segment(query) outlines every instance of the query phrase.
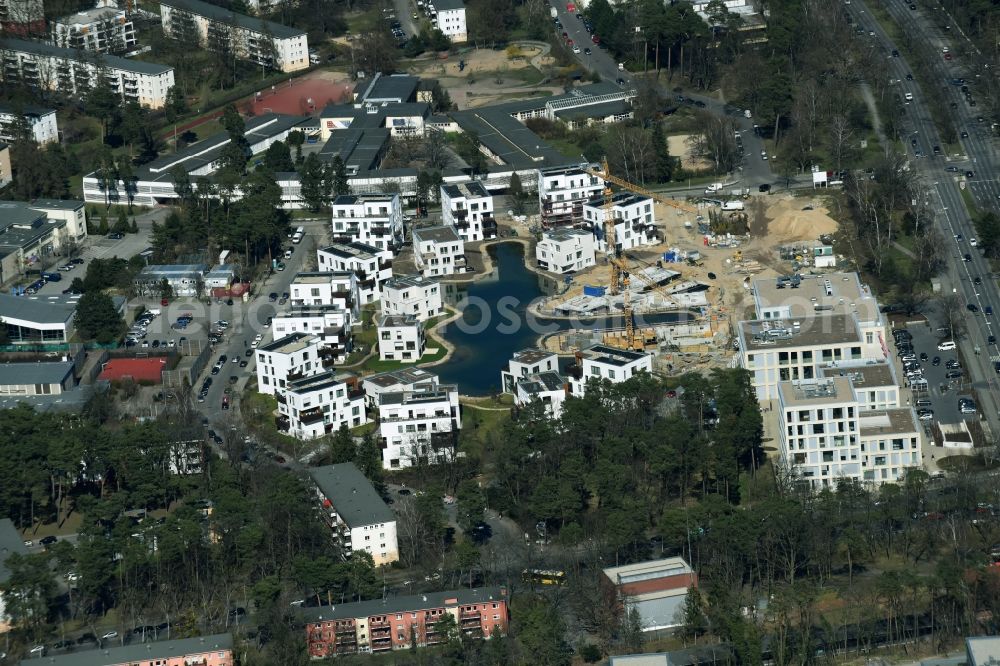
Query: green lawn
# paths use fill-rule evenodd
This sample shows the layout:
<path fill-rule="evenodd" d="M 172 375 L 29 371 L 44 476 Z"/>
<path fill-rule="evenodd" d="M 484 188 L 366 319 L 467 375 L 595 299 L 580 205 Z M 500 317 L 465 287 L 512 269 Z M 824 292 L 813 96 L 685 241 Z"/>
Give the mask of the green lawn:
<path fill-rule="evenodd" d="M 462 402 L 462 427 L 459 444 L 459 449 L 471 457 L 481 458 L 484 447 L 491 433 L 508 421 L 510 417 L 509 409 L 497 409 L 491 404 L 490 408 L 480 408 L 469 402 Z"/>

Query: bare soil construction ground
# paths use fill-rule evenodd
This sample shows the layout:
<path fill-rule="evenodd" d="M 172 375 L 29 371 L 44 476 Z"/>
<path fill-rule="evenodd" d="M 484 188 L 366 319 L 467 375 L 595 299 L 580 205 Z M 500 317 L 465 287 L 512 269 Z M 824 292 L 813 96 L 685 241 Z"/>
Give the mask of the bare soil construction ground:
<path fill-rule="evenodd" d="M 692 156 L 692 136 L 688 134 L 678 134 L 667 137 L 669 155 L 680 158 L 681 166 L 687 171 L 699 171 L 711 169 L 712 165 L 711 161 L 698 157 Z"/>

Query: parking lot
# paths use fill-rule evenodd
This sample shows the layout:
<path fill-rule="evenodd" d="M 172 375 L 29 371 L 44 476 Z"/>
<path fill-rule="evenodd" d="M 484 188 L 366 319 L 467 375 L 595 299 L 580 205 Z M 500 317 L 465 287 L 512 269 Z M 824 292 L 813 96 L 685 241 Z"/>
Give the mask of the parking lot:
<path fill-rule="evenodd" d="M 928 384 L 926 395 L 915 393 L 914 400 L 927 399 L 931 401 L 929 409 L 933 410 L 934 416 L 933 421 L 945 424 L 957 423 L 966 418 L 975 418 L 976 414 L 962 414 L 959 409 L 958 401 L 961 396 L 972 397 L 967 374 L 963 369 L 961 378 L 946 378 L 949 369 L 947 365 L 949 361 L 961 361 L 957 350 L 947 351 L 938 351 L 938 346 L 941 334 L 925 324 L 907 326 L 912 338 L 913 351 L 918 357 L 918 363 Z M 896 359 L 897 371 L 901 377 L 905 376 L 896 348 L 892 348 L 892 353 Z M 922 353 L 927 355 L 927 361 L 920 360 Z M 934 365 L 935 356 L 940 360 L 939 365 Z"/>

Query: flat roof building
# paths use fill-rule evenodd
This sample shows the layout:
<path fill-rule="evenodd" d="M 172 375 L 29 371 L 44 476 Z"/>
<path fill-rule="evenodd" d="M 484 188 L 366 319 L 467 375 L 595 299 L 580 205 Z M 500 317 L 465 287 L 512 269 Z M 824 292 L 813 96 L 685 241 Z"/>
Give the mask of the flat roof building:
<path fill-rule="evenodd" d="M 35 659 L 26 659 L 21 661 L 22 666 L 32 666 L 38 662 L 57 666 L 179 666 L 235 666 L 236 662 L 233 653 L 233 640 L 231 634 L 226 633 L 199 637 L 141 643 L 125 646 L 85 650 L 59 655 L 45 656 L 43 660 Z"/>
<path fill-rule="evenodd" d="M 674 557 L 620 566 L 604 568 L 601 582 L 610 593 L 615 602 L 625 609 L 637 609 L 643 631 L 651 631 L 683 625 L 682 610 L 689 589 L 698 586 L 697 575 L 686 561 L 678 557 Z"/>
<path fill-rule="evenodd" d="M 74 332 L 74 316 L 77 302 L 65 298 L 53 299 L 37 299 L 0 293 L 0 322 L 5 325 L 8 339 L 13 343 L 68 343 Z"/>

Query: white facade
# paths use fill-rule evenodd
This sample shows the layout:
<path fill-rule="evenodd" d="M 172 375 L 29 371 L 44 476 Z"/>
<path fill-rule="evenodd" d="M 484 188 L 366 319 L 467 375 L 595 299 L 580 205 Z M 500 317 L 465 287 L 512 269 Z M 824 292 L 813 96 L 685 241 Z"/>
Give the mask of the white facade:
<path fill-rule="evenodd" d="M 0 56 L 4 60 L 3 75 L 4 81 L 9 83 L 22 82 L 31 86 L 57 91 L 67 97 L 78 96 L 93 87 L 96 77 L 103 74 L 113 91 L 126 102 L 135 101 L 146 108 L 159 109 L 165 105 L 168 93 L 174 84 L 174 68 L 153 63 L 104 55 L 99 66 L 89 59 L 82 57 L 79 51 L 15 39 L 5 39 L 0 45 Z"/>
<path fill-rule="evenodd" d="M 648 197 L 626 193 L 614 194 L 611 215 L 615 221 L 615 240 L 618 253 L 638 247 L 656 243 L 653 201 Z M 595 244 L 598 251 L 607 252 L 605 237 L 606 230 L 605 223 L 607 214 L 603 199 L 598 197 L 584 204 L 584 217 L 597 239 Z"/>
<path fill-rule="evenodd" d="M 583 203 L 602 194 L 604 181 L 578 167 L 558 167 L 560 168 L 538 170 L 538 192 L 540 209 L 543 221 L 546 226 L 555 225 L 569 225 L 583 220 Z"/>
<path fill-rule="evenodd" d="M 274 316 L 271 325 L 272 339 L 277 340 L 297 332 L 310 334 L 318 338 L 322 344 L 322 351 L 329 361 L 338 364 L 344 363 L 351 349 L 353 337 L 351 327 L 354 320 L 350 311 L 334 305 L 294 308 Z"/>
<path fill-rule="evenodd" d="M 384 372 L 364 377 L 362 381 L 362 387 L 365 394 L 366 403 L 370 409 L 377 410 L 382 394 L 413 391 L 419 388 L 436 388 L 440 382 L 438 376 L 426 370 L 415 367 L 407 367 L 401 369 Z"/>
<path fill-rule="evenodd" d="M 368 422 L 364 401 L 364 395 L 358 386 L 357 377 L 346 373 L 340 374 L 329 371 L 290 381 L 275 394 L 278 398 L 278 410 L 283 419 L 278 428 L 299 439 L 310 440 L 335 432 L 343 426 L 350 428 L 361 426 Z"/>
<path fill-rule="evenodd" d="M 382 315 L 376 317 L 379 355 L 382 361 L 393 360 L 408 363 L 418 361 L 426 351 L 426 341 L 422 323 L 411 315 Z"/>
<path fill-rule="evenodd" d="M 289 301 L 294 306 L 328 306 L 335 305 L 354 314 L 355 318 L 359 316 L 360 289 L 357 277 L 354 272 L 340 271 L 341 272 L 325 271 L 323 272 L 299 272 L 293 279 L 289 287 Z"/>
<path fill-rule="evenodd" d="M 623 350 L 603 345 L 595 345 L 580 353 L 580 369 L 579 376 L 570 377 L 571 394 L 578 397 L 583 397 L 588 382 L 592 380 L 607 380 L 613 383 L 620 383 L 626 381 L 641 372 L 652 373 L 652 355 L 644 353 Z"/>
<path fill-rule="evenodd" d="M 432 464 L 449 461 L 454 457 L 458 431 L 461 427 L 461 417 L 457 387 L 453 385 L 441 385 L 436 388 L 381 394 L 378 408 L 380 434 L 383 444 L 382 454 L 384 469 L 395 469 L 422 464 Z"/>
<path fill-rule="evenodd" d="M 504 393 L 514 393 L 516 381 L 546 372 L 559 372 L 559 358 L 555 353 L 536 349 L 525 349 L 515 353 L 513 357 L 509 362 L 507 368 L 501 371 L 501 386 Z"/>
<path fill-rule="evenodd" d="M 464 242 L 453 227 L 447 226 L 433 227 L 413 230 L 412 234 L 415 260 L 417 267 L 425 277 L 430 277 L 450 275 L 464 269 L 465 264 L 464 251 Z"/>
<path fill-rule="evenodd" d="M 413 315 L 419 322 L 424 322 L 444 312 L 441 285 L 437 280 L 416 275 L 394 276 L 383 285 L 381 305 L 382 313 L 386 315 Z"/>
<path fill-rule="evenodd" d="M 566 274 L 581 270 L 595 265 L 595 241 L 593 232 L 574 228 L 564 228 L 544 231 L 542 240 L 536 244 L 536 260 L 540 268 L 558 274 Z"/>
<path fill-rule="evenodd" d="M 442 210 L 442 220 L 444 224 L 453 226 L 465 243 L 474 242 L 496 237 L 496 223 L 494 219 L 494 204 L 492 196 L 478 180 L 467 183 L 453 184 L 443 184 L 440 188 L 440 198 Z"/>
<path fill-rule="evenodd" d="M 465 6 L 461 0 L 437 0 L 436 7 L 437 28 L 454 43 L 466 42 L 468 38 Z"/>
<path fill-rule="evenodd" d="M 9 142 L 15 142 L 18 120 L 23 118 L 35 143 L 42 145 L 59 141 L 59 135 L 58 124 L 55 110 L 32 107 L 25 107 L 19 114 L 12 107 L 0 106 L 0 141 Z"/>
<path fill-rule="evenodd" d="M 558 372 L 545 372 L 540 374 L 534 374 L 516 380 L 513 393 L 515 404 L 519 407 L 526 407 L 539 402 L 548 418 L 559 418 L 562 413 L 563 406 L 567 396 L 568 383 Z"/>
<path fill-rule="evenodd" d="M 392 250 L 380 249 L 360 243 L 335 243 L 327 247 L 317 250 L 317 261 L 320 271 L 331 272 L 352 272 L 357 276 L 358 291 L 361 304 L 371 303 L 380 299 L 382 286 L 392 277 Z"/>
<path fill-rule="evenodd" d="M 321 373 L 325 370 L 320 354 L 322 342 L 318 337 L 299 332 L 291 334 L 285 337 L 260 347 L 256 351 L 256 369 L 258 384 L 258 392 L 273 395 L 285 387 L 288 381 Z"/>
<path fill-rule="evenodd" d="M 402 206 L 399 194 L 389 195 L 343 195 L 338 197 L 331 203 L 332 215 L 332 237 L 346 242 L 359 242 L 383 250 L 397 251 L 404 241 L 404 232 Z"/>
<path fill-rule="evenodd" d="M 86 214 L 84 202 L 76 200 L 37 199 L 31 205 L 32 209 L 44 212 L 49 220 L 58 220 L 65 223 L 64 229 L 67 236 L 80 241 L 87 236 L 87 227 Z"/>
<path fill-rule="evenodd" d="M 133 49 L 137 43 L 134 25 L 124 10 L 113 7 L 100 7 L 87 10 L 53 21 L 51 25 L 52 42 L 58 46 L 99 52 L 120 54 Z"/>
<path fill-rule="evenodd" d="M 160 4 L 161 23 L 165 34 L 175 38 L 182 38 L 187 34 L 196 34 L 201 46 L 209 48 L 223 36 L 229 40 L 231 47 L 238 57 L 284 72 L 295 72 L 309 67 L 309 53 L 306 33 L 275 23 L 229 11 L 198 0 L 163 0 Z"/>
<path fill-rule="evenodd" d="M 344 557 L 349 558 L 355 551 L 369 553 L 377 567 L 391 563 L 399 559 L 396 516 L 389 508 L 372 485 L 354 463 L 340 464 L 309 468 L 308 472 L 313 479 L 323 518 L 330 528 L 334 541 L 339 543 Z"/>

